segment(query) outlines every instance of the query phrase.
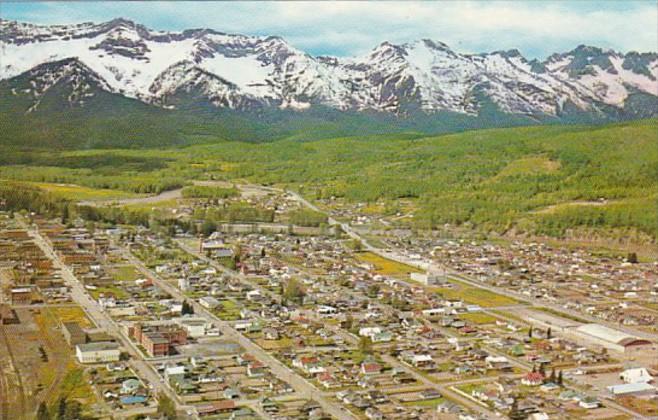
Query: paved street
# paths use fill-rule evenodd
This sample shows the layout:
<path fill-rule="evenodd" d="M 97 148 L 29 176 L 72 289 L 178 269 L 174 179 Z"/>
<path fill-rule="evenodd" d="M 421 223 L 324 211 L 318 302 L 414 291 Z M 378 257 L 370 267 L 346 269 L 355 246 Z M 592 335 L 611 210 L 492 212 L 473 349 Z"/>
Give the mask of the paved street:
<path fill-rule="evenodd" d="M 325 412 L 339 419 L 356 418 L 337 403 L 328 399 L 316 388 L 312 384 L 279 361 L 232 327 L 229 323 L 222 320 L 207 310 L 195 301 L 191 300 L 196 315 L 202 315 L 218 327 L 225 338 L 235 341 L 246 350 L 268 366 L 274 375 L 285 381 L 293 387 L 300 397 L 317 401 Z M 165 281 L 152 271 L 123 247 L 124 255 L 144 274 L 153 280 L 157 285 L 177 299 L 183 300 L 187 297 L 176 287 Z M 218 263 L 213 262 L 213 266 Z"/>
<path fill-rule="evenodd" d="M 55 267 L 60 270 L 63 279 L 71 291 L 71 297 L 81 307 L 96 326 L 103 329 L 120 340 L 123 347 L 131 355 L 130 366 L 145 382 L 151 385 L 155 394 L 164 393 L 176 403 L 179 409 L 188 410 L 193 407 L 184 405 L 173 391 L 161 381 L 160 377 L 150 364 L 145 361 L 141 353 L 126 335 L 122 328 L 115 323 L 86 292 L 82 284 L 62 261 L 49 244 L 39 232 L 26 226 L 28 233 L 46 256 L 52 260 Z"/>
<path fill-rule="evenodd" d="M 121 327 L 109 317 L 87 293 L 82 284 L 54 252 L 49 243 L 36 231 L 28 228 L 28 232 L 37 244 L 61 271 L 63 279 L 70 288 L 73 300 L 82 307 L 92 321 L 100 328 L 105 330 L 119 338 L 123 346 L 132 356 L 130 364 L 137 374 L 151 384 L 156 393 L 164 393 L 177 403 L 178 408 L 189 410 L 191 406 L 184 405 L 171 389 L 162 382 L 161 378 Z M 230 323 L 223 321 L 200 305 L 191 299 L 196 314 L 202 316 L 217 326 L 225 338 L 235 341 L 269 367 L 274 375 L 289 383 L 301 398 L 315 399 L 327 413 L 337 418 L 355 418 L 352 414 L 338 403 L 329 398 L 330 393 L 320 391 L 315 386 L 233 328 Z M 526 307 L 547 307 L 567 316 L 580 318 L 612 327 L 630 334 L 655 340 L 658 335 L 618 326 L 560 306 L 546 302 L 528 302 L 527 297 L 515 292 L 483 283 L 448 269 L 450 277 L 465 284 L 519 300 L 519 304 L 505 306 L 497 309 L 513 310 Z M 447 398 L 457 402 L 476 412 L 490 417 L 496 415 L 485 406 L 454 391 L 451 387 L 468 381 L 451 382 L 438 384 L 391 356 L 383 356 L 387 363 L 394 367 L 404 369 L 423 385 L 435 389 Z M 372 246 L 356 229 L 329 216 L 328 221 L 330 225 L 339 225 L 348 236 L 361 242 L 365 250 L 395 261 L 425 270 L 436 268 L 446 269 L 430 262 L 409 258 L 401 250 L 382 249 Z M 124 256 L 146 276 L 154 281 L 157 285 L 177 299 L 182 300 L 187 298 L 177 287 L 161 278 L 147 267 L 126 248 L 119 246 Z M 182 241 L 177 241 L 178 245 L 187 252 L 207 262 L 220 271 L 248 283 L 255 284 L 250 279 L 240 273 L 234 271 L 205 256 Z M 609 406 L 638 418 L 642 417 L 608 399 L 604 391 L 598 391 L 594 393 Z M 313 210 L 322 211 L 295 192 L 287 191 L 296 201 Z M 334 326 L 330 327 L 348 342 L 355 344 L 358 338 Z M 516 367 L 527 370 L 532 367 L 526 362 L 509 359 Z M 249 402 L 248 406 L 261 415 L 265 415 L 254 402 Z M 495 349 L 484 347 L 492 354 L 503 355 Z M 449 336 L 454 335 L 442 328 L 443 333 Z M 267 294 L 273 294 L 266 290 L 261 290 Z"/>
<path fill-rule="evenodd" d="M 529 302 L 527 296 L 502 288 L 489 285 L 475 280 L 442 266 L 409 258 L 398 251 L 393 250 L 389 251 L 383 250 L 373 246 L 347 223 L 343 223 L 329 217 L 328 222 L 332 225 L 340 225 L 344 232 L 354 239 L 358 239 L 366 250 L 386 258 L 424 270 L 438 269 L 445 270 L 453 278 L 468 285 L 490 291 L 494 293 L 513 298 L 520 301 L 521 305 L 512 305 L 508 308 L 515 308 L 527 306 L 549 308 L 568 317 L 575 317 L 583 319 L 589 322 L 601 324 L 624 332 L 630 335 L 656 341 L 658 335 L 643 331 L 639 331 L 600 319 L 547 302 Z M 601 390 L 595 393 L 607 405 L 623 412 L 638 420 L 647 418 L 625 408 L 609 398 L 605 391 Z M 444 395 L 462 403 L 468 407 L 483 413 L 483 407 L 470 401 L 451 391 L 444 386 L 440 386 L 441 391 Z M 295 192 L 287 191 L 290 195 L 300 203 L 313 210 L 323 212 L 319 208 Z M 510 359 L 513 364 L 526 370 L 529 368 L 529 364 Z M 498 355 L 503 355 L 487 346 L 486 350 Z M 422 375 L 415 374 L 413 370 L 409 371 L 419 380 Z"/>

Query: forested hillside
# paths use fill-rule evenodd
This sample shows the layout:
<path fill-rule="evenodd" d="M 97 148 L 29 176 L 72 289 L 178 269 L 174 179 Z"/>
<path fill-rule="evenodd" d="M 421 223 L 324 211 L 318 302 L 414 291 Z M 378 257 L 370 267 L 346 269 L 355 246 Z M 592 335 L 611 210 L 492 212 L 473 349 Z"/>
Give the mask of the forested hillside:
<path fill-rule="evenodd" d="M 72 151 L 57 153 L 28 151 L 5 153 L 0 170 L 0 178 L 26 181 L 70 183 L 135 192 L 156 192 L 181 186 L 193 179 L 245 180 L 282 186 L 300 191 L 309 198 L 340 203 L 377 203 L 383 212 L 394 213 L 400 210 L 401 202 L 408 203 L 404 211 L 413 214 L 405 222 L 420 228 L 438 227 L 446 223 L 487 231 L 543 234 L 560 237 L 575 229 L 615 236 L 628 235 L 655 239 L 658 235 L 658 127 L 655 119 L 605 126 L 545 126 L 482 130 L 432 137 L 423 137 L 417 134 L 396 134 L 303 141 L 291 139 L 258 144 L 228 141 L 173 149 Z"/>
<path fill-rule="evenodd" d="M 658 231 L 658 128 L 655 119 L 600 127 L 532 127 L 475 131 L 430 138 L 375 137 L 336 139 L 329 141 L 298 143 L 288 141 L 265 145 L 236 148 L 226 143 L 201 149 L 208 156 L 216 155 L 233 163 L 230 176 L 246 177 L 261 182 L 302 186 L 307 194 L 316 198 L 343 197 L 350 201 L 390 201 L 409 198 L 418 203 L 415 224 L 428 227 L 449 223 L 459 225 L 469 221 L 475 227 L 504 231 L 514 228 L 552 235 L 563 235 L 567 229 L 579 226 L 594 228 L 637 228 L 655 238 Z"/>

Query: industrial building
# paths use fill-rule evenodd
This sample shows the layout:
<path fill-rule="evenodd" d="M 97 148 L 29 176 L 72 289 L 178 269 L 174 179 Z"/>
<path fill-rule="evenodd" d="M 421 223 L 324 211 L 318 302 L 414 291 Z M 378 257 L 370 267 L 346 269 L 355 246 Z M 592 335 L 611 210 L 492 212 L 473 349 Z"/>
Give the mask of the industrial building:
<path fill-rule="evenodd" d="M 629 354 L 655 350 L 655 344 L 650 341 L 629 335 L 623 332 L 598 324 L 593 323 L 581 325 L 571 331 L 592 343 L 612 351 L 620 353 Z"/>
<path fill-rule="evenodd" d="M 431 285 L 439 285 L 447 283 L 447 277 L 445 271 L 441 270 L 441 271 L 432 269 L 424 273 L 414 273 L 416 272 L 410 274 L 410 279 L 417 282 L 430 286 Z"/>
<path fill-rule="evenodd" d="M 77 322 L 63 322 L 62 325 L 62 332 L 69 345 L 73 347 L 79 344 L 85 344 L 87 341 L 87 334 L 80 326 Z"/>
<path fill-rule="evenodd" d="M 636 383 L 622 384 L 618 385 L 608 386 L 607 389 L 612 395 L 617 396 L 627 396 L 631 395 L 635 396 L 646 395 L 654 395 L 656 392 L 656 388 L 651 385 L 647 383 L 641 382 Z"/>
<path fill-rule="evenodd" d="M 14 305 L 28 305 L 32 303 L 32 288 L 28 287 L 21 287 L 19 288 L 12 288 L 10 292 L 11 304 Z"/>
<path fill-rule="evenodd" d="M 150 356 L 155 357 L 167 356 L 171 354 L 171 347 L 177 345 L 183 345 L 187 343 L 187 331 L 178 325 L 174 324 L 145 325 L 138 323 L 128 328 L 129 335 L 133 337 L 137 343 L 142 345 Z"/>
<path fill-rule="evenodd" d="M 212 324 L 208 322 L 205 318 L 197 317 L 182 317 L 175 320 L 176 323 L 186 330 L 188 337 L 196 338 L 200 337 L 205 336 L 208 330 L 212 328 Z"/>
<path fill-rule="evenodd" d="M 119 344 L 112 342 L 95 342 L 97 343 L 80 344 L 76 345 L 76 357 L 80 363 L 103 363 L 119 361 L 120 355 Z"/>

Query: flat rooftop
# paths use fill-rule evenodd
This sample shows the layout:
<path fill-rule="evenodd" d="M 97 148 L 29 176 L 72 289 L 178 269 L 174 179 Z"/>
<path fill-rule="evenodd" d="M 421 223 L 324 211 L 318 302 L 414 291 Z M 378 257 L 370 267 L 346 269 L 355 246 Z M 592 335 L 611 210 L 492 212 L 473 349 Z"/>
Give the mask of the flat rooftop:
<path fill-rule="evenodd" d="M 112 342 L 93 342 L 95 343 L 80 344 L 75 347 L 84 352 L 91 351 L 117 350 L 119 349 L 119 344 Z"/>

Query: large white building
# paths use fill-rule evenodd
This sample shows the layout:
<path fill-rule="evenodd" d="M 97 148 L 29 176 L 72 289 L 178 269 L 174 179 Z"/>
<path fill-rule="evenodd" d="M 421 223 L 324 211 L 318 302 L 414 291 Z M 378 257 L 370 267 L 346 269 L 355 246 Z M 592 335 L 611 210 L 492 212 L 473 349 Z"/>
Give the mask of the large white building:
<path fill-rule="evenodd" d="M 78 344 L 76 347 L 76 357 L 80 363 L 102 363 L 119 361 L 120 355 L 119 344 L 112 342 L 94 342 L 96 343 Z"/>
<path fill-rule="evenodd" d="M 637 368 L 633 368 L 624 370 L 620 375 L 620 379 L 621 379 L 626 383 L 649 383 L 653 381 L 653 377 L 646 368 L 642 367 Z"/>
<path fill-rule="evenodd" d="M 214 326 L 204 318 L 200 317 L 182 317 L 175 319 L 176 323 L 186 330 L 188 337 L 196 338 L 205 336 L 208 330 L 209 330 Z"/>
<path fill-rule="evenodd" d="M 608 386 L 607 389 L 613 396 L 640 395 L 652 395 L 656 393 L 656 388 L 651 385 L 647 383 L 641 382 L 636 383 L 622 384 L 618 385 Z"/>
<path fill-rule="evenodd" d="M 410 274 L 410 279 L 414 281 L 419 282 L 426 285 L 439 285 L 447 283 L 447 278 L 446 274 L 444 270 L 431 269 L 425 273 L 416 273 L 414 272 Z"/>
<path fill-rule="evenodd" d="M 610 328 L 600 324 L 596 324 L 592 323 L 579 326 L 572 330 L 574 333 L 592 343 L 603 347 L 612 351 L 629 354 L 648 351 L 655 349 L 655 344 L 650 341 L 629 335 L 621 331 Z"/>

